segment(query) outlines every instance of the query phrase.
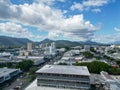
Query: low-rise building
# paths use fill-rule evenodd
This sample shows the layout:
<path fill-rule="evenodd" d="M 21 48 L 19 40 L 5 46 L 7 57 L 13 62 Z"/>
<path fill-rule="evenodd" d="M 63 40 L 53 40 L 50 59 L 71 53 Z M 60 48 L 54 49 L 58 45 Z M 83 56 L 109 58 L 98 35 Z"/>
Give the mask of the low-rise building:
<path fill-rule="evenodd" d="M 18 69 L 12 69 L 8 68 L 4 67 L 6 68 L 0 68 L 0 83 L 2 83 L 6 81 L 11 79 L 13 77 L 19 74 L 20 73 L 22 72 Z"/>
<path fill-rule="evenodd" d="M 25 60 L 30 60 L 34 62 L 34 65 L 39 65 L 45 62 L 44 57 L 45 56 L 26 56 L 28 57 L 24 56 L 17 56 L 17 60 L 15 61 L 22 60 L 20 61 Z"/>
<path fill-rule="evenodd" d="M 105 89 L 106 90 L 120 90 L 120 83 L 119 83 L 112 77 L 107 73 L 107 72 L 103 71 L 101 73 L 102 78 L 104 79 L 106 84 Z"/>

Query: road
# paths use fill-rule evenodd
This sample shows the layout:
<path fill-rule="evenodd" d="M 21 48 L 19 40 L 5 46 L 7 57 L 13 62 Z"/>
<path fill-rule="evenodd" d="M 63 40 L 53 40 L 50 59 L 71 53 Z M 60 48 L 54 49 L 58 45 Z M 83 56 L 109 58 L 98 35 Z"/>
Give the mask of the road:
<path fill-rule="evenodd" d="M 7 87 L 5 84 L 4 89 L 1 90 L 22 90 L 29 84 L 27 83 L 26 85 L 25 79 L 28 78 L 29 75 L 25 74 L 27 75 L 21 75 L 14 80 L 13 80 L 9 86 L 7 83 Z M 51 59 L 51 60 L 47 62 L 42 65 L 38 66 L 39 69 L 43 67 L 44 65 L 49 64 L 54 64 L 54 62 L 59 60 L 60 58 L 61 60 L 61 56 L 57 56 Z M 21 89 L 13 89 L 17 87 Z"/>

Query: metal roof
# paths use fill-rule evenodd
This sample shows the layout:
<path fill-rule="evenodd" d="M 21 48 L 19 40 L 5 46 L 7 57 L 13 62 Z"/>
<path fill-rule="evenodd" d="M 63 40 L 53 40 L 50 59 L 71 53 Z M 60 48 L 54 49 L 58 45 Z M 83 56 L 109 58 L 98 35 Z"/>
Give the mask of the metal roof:
<path fill-rule="evenodd" d="M 6 68 L 0 68 L 0 77 L 5 76 L 19 69 L 11 69 L 4 67 Z"/>
<path fill-rule="evenodd" d="M 61 65 L 45 65 L 45 66 L 38 70 L 36 73 L 47 73 L 60 74 L 64 74 L 77 75 L 85 75 L 89 76 L 90 74 L 86 66 L 75 66 Z"/>

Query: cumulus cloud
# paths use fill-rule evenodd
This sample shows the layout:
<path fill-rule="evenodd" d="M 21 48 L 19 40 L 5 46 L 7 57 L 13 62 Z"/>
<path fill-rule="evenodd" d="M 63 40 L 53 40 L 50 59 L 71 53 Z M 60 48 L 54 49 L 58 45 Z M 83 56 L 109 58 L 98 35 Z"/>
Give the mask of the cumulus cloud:
<path fill-rule="evenodd" d="M 113 0 L 84 0 L 80 3 L 73 2 L 75 3 L 69 8 L 72 10 L 77 10 L 81 11 L 86 10 L 91 10 L 96 12 L 100 12 L 101 10 L 97 8 L 103 6 L 107 4 L 111 1 Z"/>
<path fill-rule="evenodd" d="M 79 11 L 83 11 L 83 9 L 84 9 L 82 4 L 74 2 L 75 3 L 71 6 L 71 10 L 73 10 L 78 9 Z"/>
<path fill-rule="evenodd" d="M 13 35 L 17 35 L 15 36 L 19 35 L 21 37 L 26 36 L 30 37 L 28 36 L 32 36 L 31 32 L 28 31 L 27 28 L 23 28 L 20 24 L 16 24 L 12 22 L 8 22 L 6 23 L 0 23 L 0 31 L 4 33 L 12 34 Z"/>
<path fill-rule="evenodd" d="M 95 31 L 99 29 L 100 28 L 94 25 L 89 21 L 85 20 L 83 15 L 82 14 L 76 15 L 74 15 L 70 17 L 65 17 L 63 11 L 59 9 L 56 9 L 52 7 L 48 4 L 48 2 L 45 2 L 46 0 L 42 0 L 38 2 L 39 1 L 34 2 L 31 4 L 26 4 L 17 5 L 13 4 L 8 0 L 0 0 L 0 19 L 5 19 L 7 20 L 17 22 L 26 25 L 34 26 L 40 29 L 41 30 L 45 30 L 49 33 L 48 36 L 49 37 L 59 37 L 60 35 L 64 37 L 69 37 L 73 39 L 84 40 L 91 39 L 91 38 L 94 34 Z M 54 2 L 54 0 L 47 0 L 50 3 Z M 60 1 L 65 1 L 63 0 L 57 0 Z M 5 8 L 6 10 L 3 9 Z M 35 36 L 38 37 L 40 36 Z"/>
<path fill-rule="evenodd" d="M 104 43 L 112 43 L 118 41 L 120 41 L 120 28 L 114 27 L 114 29 L 116 32 L 112 34 L 102 35 L 94 35 L 92 39 L 94 41 Z"/>
<path fill-rule="evenodd" d="M 120 33 L 114 33 L 114 34 L 100 35 L 95 35 L 92 39 L 92 41 L 94 41 L 102 43 L 107 43 L 105 44 L 112 43 L 118 41 L 120 41 Z"/>
<path fill-rule="evenodd" d="M 38 39 L 43 38 L 43 36 L 37 35 L 33 35 L 32 32 L 30 32 L 26 27 L 25 29 L 22 25 L 11 22 L 8 22 L 4 23 L 0 23 L 0 32 L 11 35 L 12 36 L 26 38 L 34 38 Z"/>

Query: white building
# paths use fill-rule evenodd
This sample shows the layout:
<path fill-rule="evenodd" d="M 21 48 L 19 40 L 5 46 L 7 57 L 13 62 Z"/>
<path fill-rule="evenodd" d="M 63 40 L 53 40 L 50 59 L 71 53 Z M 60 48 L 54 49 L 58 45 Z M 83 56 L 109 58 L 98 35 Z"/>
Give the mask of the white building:
<path fill-rule="evenodd" d="M 54 41 L 53 44 L 52 42 L 50 46 L 49 47 L 46 43 L 45 51 L 44 54 L 47 55 L 55 55 L 56 53 L 56 49 Z"/>
<path fill-rule="evenodd" d="M 32 60 L 34 63 L 34 65 L 39 65 L 45 62 L 45 61 L 43 56 L 26 56 L 28 57 L 24 56 L 17 56 L 17 62 L 19 60 L 23 61 L 21 60 L 27 60 L 25 59 L 30 60 Z"/>
<path fill-rule="evenodd" d="M 40 69 L 36 72 L 37 74 L 37 86 L 40 87 L 44 86 L 49 87 L 65 88 L 73 89 L 77 89 L 82 90 L 80 89 L 89 90 L 90 88 L 90 77 L 89 79 L 90 74 L 86 66 L 74 66 L 58 65 L 46 65 Z"/>

